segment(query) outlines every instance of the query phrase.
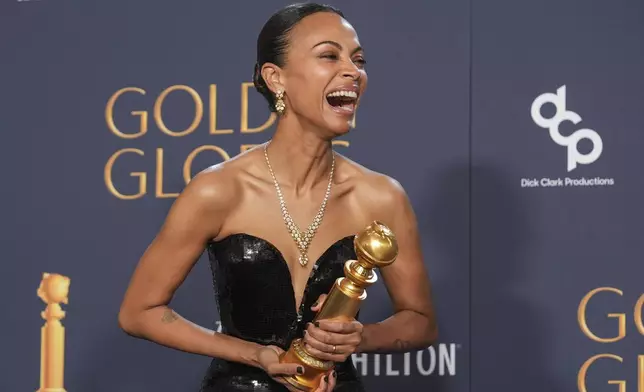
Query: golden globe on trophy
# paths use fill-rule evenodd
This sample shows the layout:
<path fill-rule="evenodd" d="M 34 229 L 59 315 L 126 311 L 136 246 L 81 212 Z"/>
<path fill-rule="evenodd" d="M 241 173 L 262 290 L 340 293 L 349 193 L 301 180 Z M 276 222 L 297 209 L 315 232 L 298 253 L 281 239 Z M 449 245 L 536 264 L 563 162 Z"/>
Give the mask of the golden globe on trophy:
<path fill-rule="evenodd" d="M 374 269 L 387 266 L 394 262 L 398 254 L 398 245 L 394 234 L 387 226 L 378 221 L 374 221 L 354 238 L 354 244 L 357 260 L 348 260 L 344 266 L 345 277 L 338 278 L 314 320 L 327 319 L 343 321 L 353 321 L 362 303 L 367 296 L 365 288 L 373 284 L 378 280 Z M 293 386 L 302 391 L 311 391 L 318 387 L 322 377 L 330 371 L 335 365 L 333 361 L 320 360 L 314 357 L 306 351 L 303 341 L 299 338 L 294 340 L 289 348 L 280 358 L 281 363 L 296 363 L 304 367 L 304 373 L 284 378 Z"/>

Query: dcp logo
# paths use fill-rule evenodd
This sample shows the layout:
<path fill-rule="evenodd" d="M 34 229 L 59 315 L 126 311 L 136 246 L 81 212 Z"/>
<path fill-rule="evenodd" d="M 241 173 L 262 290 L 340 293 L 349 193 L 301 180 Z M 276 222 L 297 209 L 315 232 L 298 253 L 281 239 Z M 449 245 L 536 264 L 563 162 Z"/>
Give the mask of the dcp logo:
<path fill-rule="evenodd" d="M 568 172 L 574 170 L 578 164 L 590 164 L 597 160 L 601 155 L 603 148 L 602 140 L 598 133 L 591 129 L 584 128 L 577 130 L 567 137 L 560 133 L 559 126 L 564 121 L 570 121 L 574 124 L 578 124 L 582 119 L 577 113 L 566 109 L 566 86 L 564 85 L 557 89 L 557 93 L 544 93 L 537 97 L 533 102 L 531 108 L 531 115 L 534 122 L 539 126 L 543 128 L 549 129 L 550 136 L 555 143 L 567 147 L 567 168 Z M 581 139 L 589 139 L 593 146 L 591 151 L 587 154 L 581 154 L 578 149 L 578 145 Z M 552 103 L 556 109 L 554 116 L 550 118 L 542 117 L 541 110 L 545 103 Z"/>

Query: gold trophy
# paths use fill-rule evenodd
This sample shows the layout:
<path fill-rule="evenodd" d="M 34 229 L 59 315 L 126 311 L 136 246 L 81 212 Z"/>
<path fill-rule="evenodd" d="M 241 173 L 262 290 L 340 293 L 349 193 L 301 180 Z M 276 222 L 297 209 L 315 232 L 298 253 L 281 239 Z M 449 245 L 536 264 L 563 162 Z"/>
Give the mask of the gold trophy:
<path fill-rule="evenodd" d="M 46 321 L 41 330 L 41 365 L 40 388 L 37 392 L 67 392 L 63 386 L 64 366 L 65 330 L 60 320 L 65 317 L 65 312 L 61 308 L 60 303 L 67 304 L 70 281 L 68 277 L 57 274 L 43 273 L 43 277 L 36 294 L 47 304 L 46 310 L 41 313 L 42 318 Z"/>
<path fill-rule="evenodd" d="M 345 277 L 338 278 L 314 320 L 329 319 L 341 321 L 353 321 L 362 303 L 367 296 L 365 288 L 373 284 L 378 280 L 374 269 L 387 266 L 394 262 L 398 253 L 398 245 L 394 234 L 387 226 L 379 221 L 375 221 L 354 238 L 354 246 L 358 260 L 348 260 L 344 266 Z M 314 357 L 305 350 L 303 339 L 294 339 L 289 349 L 280 358 L 280 363 L 296 363 L 304 367 L 304 374 L 285 377 L 286 381 L 299 390 L 304 391 L 311 391 L 318 387 L 322 377 L 330 371 L 335 365 L 333 361 L 320 360 Z"/>

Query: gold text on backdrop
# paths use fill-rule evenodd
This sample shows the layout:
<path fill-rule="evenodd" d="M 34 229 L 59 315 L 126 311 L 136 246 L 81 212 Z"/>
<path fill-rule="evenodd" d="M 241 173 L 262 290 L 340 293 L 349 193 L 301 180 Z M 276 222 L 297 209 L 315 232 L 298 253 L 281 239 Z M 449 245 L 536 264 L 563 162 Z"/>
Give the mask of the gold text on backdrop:
<path fill-rule="evenodd" d="M 617 323 L 617 332 L 614 336 L 608 337 L 600 337 L 593 332 L 588 325 L 588 307 L 591 300 L 598 294 L 607 292 L 616 294 L 622 297 L 624 292 L 619 289 L 611 287 L 600 287 L 592 290 L 583 297 L 579 305 L 577 315 L 579 327 L 584 335 L 593 341 L 604 344 L 609 344 L 621 341 L 627 336 L 627 313 L 607 313 L 606 318 L 616 319 Z M 621 363 L 625 362 L 623 357 L 612 353 L 601 353 L 593 356 L 586 360 L 582 365 L 578 373 L 577 382 L 579 392 L 588 392 L 587 385 L 587 375 L 592 365 L 600 359 L 608 359 Z M 642 318 L 642 313 L 644 302 L 644 294 L 642 294 L 636 302 L 633 308 L 633 322 L 639 335 L 644 335 L 644 321 Z M 637 392 L 644 392 L 644 355 L 638 355 L 637 360 L 637 373 L 638 381 Z M 628 392 L 626 384 L 626 380 L 608 380 L 607 383 L 611 385 L 618 385 L 618 392 Z"/>
<path fill-rule="evenodd" d="M 121 88 L 108 98 L 104 113 L 106 125 L 109 131 L 120 139 L 132 140 L 143 138 L 149 131 L 151 110 L 153 122 L 159 132 L 172 138 L 186 137 L 195 133 L 207 117 L 208 136 L 235 134 L 235 129 L 218 129 L 218 107 L 222 106 L 216 84 L 210 84 L 207 97 L 202 97 L 195 88 L 185 85 L 173 85 L 162 90 L 152 102 L 146 98 L 147 91 L 142 88 L 133 86 Z M 131 200 L 140 199 L 149 193 L 149 178 L 154 178 L 154 197 L 161 199 L 178 197 L 181 190 L 176 184 L 177 179 L 167 181 L 176 185 L 164 187 L 167 168 L 164 167 L 164 156 L 173 154 L 165 152 L 170 147 L 157 147 L 152 151 L 147 152 L 140 148 L 126 147 L 118 150 L 109 157 L 104 168 L 104 182 L 108 191 L 117 198 L 123 200 Z M 183 185 L 188 184 L 194 174 L 193 165 L 195 159 L 203 152 L 215 153 L 217 161 L 226 161 L 236 155 L 256 146 L 256 144 L 242 143 L 238 152 L 229 152 L 217 145 L 209 144 L 196 146 L 183 161 L 181 171 Z M 269 113 L 267 120 L 257 127 L 249 127 L 249 91 L 253 86 L 252 82 L 241 83 L 239 133 L 245 137 L 265 131 L 275 124 L 276 117 L 275 113 Z M 170 129 L 165 122 L 164 112 L 172 109 L 171 102 L 165 102 L 173 96 L 172 100 L 188 99 L 193 109 L 187 116 L 185 129 Z M 132 184 L 116 186 L 115 172 L 121 173 L 120 165 L 131 165 L 136 162 L 137 170 L 126 173 L 135 179 L 134 191 L 125 192 L 123 188 L 133 189 Z M 127 132 L 122 124 L 118 126 L 115 117 L 123 119 L 122 110 L 116 106 L 128 107 L 132 105 L 148 110 L 129 110 L 130 116 L 137 117 L 136 125 Z M 334 140 L 333 145 L 338 146 L 349 147 L 349 141 Z M 175 115 L 182 118 L 183 111 Z M 169 172 L 178 172 L 170 168 Z"/>

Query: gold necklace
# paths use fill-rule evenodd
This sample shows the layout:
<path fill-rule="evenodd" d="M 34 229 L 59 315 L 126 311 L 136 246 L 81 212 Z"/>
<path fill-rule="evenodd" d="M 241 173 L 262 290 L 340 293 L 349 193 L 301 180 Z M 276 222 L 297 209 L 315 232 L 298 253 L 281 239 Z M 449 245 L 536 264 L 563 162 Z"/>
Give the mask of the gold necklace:
<path fill-rule="evenodd" d="M 309 226 L 306 232 L 302 232 L 293 220 L 288 211 L 281 189 L 274 173 L 267 154 L 267 148 L 270 141 L 264 146 L 264 153 L 267 164 L 274 183 L 279 200 L 283 218 L 289 232 L 296 243 L 300 252 L 298 260 L 301 266 L 306 266 L 308 262 L 308 249 L 318 228 L 321 224 L 330 194 L 334 171 L 335 161 L 335 157 L 332 152 L 332 161 L 328 184 L 324 199 L 318 212 Z"/>

